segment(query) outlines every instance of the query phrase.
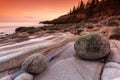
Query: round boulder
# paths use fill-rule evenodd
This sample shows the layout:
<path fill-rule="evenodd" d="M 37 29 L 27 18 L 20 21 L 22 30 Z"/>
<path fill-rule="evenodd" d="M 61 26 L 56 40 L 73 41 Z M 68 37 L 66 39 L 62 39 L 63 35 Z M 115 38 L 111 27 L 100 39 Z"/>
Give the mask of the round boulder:
<path fill-rule="evenodd" d="M 47 67 L 47 61 L 43 55 L 41 54 L 35 54 L 31 56 L 26 59 L 22 65 L 22 68 L 23 70 L 32 74 L 38 74 L 44 71 Z"/>
<path fill-rule="evenodd" d="M 74 47 L 77 55 L 83 59 L 93 60 L 98 59 L 100 59 L 108 55 L 110 51 L 110 46 L 109 41 L 106 37 L 99 33 L 92 33 L 82 36 L 75 42 Z"/>

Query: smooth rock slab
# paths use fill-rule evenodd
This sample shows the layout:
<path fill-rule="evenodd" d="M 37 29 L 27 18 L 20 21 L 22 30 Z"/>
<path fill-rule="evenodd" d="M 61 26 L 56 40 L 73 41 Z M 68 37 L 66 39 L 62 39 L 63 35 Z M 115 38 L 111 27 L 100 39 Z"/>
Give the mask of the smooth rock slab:
<path fill-rule="evenodd" d="M 120 63 L 120 51 L 116 48 L 111 48 L 111 50 L 110 54 L 108 58 L 108 62 L 113 62 Z"/>
<path fill-rule="evenodd" d="M 9 76 L 6 76 L 0 79 L 1 80 L 13 80 L 12 75 L 7 75 Z"/>
<path fill-rule="evenodd" d="M 110 54 L 108 58 L 108 62 L 112 62 L 119 63 L 120 65 L 120 41 L 114 40 L 112 40 L 110 41 L 111 45 L 110 50 L 111 48 Z"/>
<path fill-rule="evenodd" d="M 120 65 L 120 41 L 114 40 L 112 40 L 111 43 L 111 49 L 110 54 L 108 58 L 108 62 L 112 62 L 119 63 Z"/>
<path fill-rule="evenodd" d="M 103 67 L 103 63 L 92 61 L 87 61 L 79 60 L 73 57 L 71 58 L 70 58 L 59 61 L 53 65 L 48 68 L 44 73 L 37 76 L 35 76 L 35 80 L 100 80 L 100 75 Z"/>
<path fill-rule="evenodd" d="M 13 80 L 33 80 L 33 75 L 32 75 L 28 73 L 23 73 L 21 74 L 17 77 Z"/>
<path fill-rule="evenodd" d="M 120 80 L 120 76 L 119 78 L 112 79 L 115 80 Z"/>
<path fill-rule="evenodd" d="M 104 68 L 102 76 L 102 80 L 118 80 L 118 78 L 120 78 L 120 64 L 112 62 L 110 62 L 106 64 Z M 120 80 L 120 79 L 119 79 L 119 80 Z"/>

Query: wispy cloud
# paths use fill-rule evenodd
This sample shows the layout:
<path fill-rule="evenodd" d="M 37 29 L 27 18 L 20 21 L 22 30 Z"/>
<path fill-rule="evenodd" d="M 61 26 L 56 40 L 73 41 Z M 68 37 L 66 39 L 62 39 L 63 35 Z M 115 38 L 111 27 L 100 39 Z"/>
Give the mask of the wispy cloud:
<path fill-rule="evenodd" d="M 23 17 L 26 18 L 33 19 L 37 17 L 28 16 Z"/>

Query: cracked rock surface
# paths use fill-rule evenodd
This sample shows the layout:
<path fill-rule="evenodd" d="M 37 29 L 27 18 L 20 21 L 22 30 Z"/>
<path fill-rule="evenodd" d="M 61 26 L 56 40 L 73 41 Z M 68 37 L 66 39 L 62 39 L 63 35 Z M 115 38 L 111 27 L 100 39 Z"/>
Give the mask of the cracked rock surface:
<path fill-rule="evenodd" d="M 37 76 L 35 80 L 100 80 L 100 75 L 103 67 L 103 63 L 100 62 L 88 61 L 79 60 L 74 57 L 70 58 L 67 59 L 63 60 L 62 60 L 56 63 L 50 67 L 42 74 L 38 76 Z"/>

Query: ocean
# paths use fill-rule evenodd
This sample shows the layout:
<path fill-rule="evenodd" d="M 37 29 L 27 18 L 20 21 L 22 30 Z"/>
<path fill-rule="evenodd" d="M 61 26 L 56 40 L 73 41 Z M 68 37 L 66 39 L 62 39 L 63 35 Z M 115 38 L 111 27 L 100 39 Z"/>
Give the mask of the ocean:
<path fill-rule="evenodd" d="M 43 24 L 39 24 L 39 22 L 0 22 L 0 34 L 4 34 L 2 33 L 7 34 L 9 34 L 14 33 L 16 28 L 21 27 L 34 27 L 43 26 Z"/>

